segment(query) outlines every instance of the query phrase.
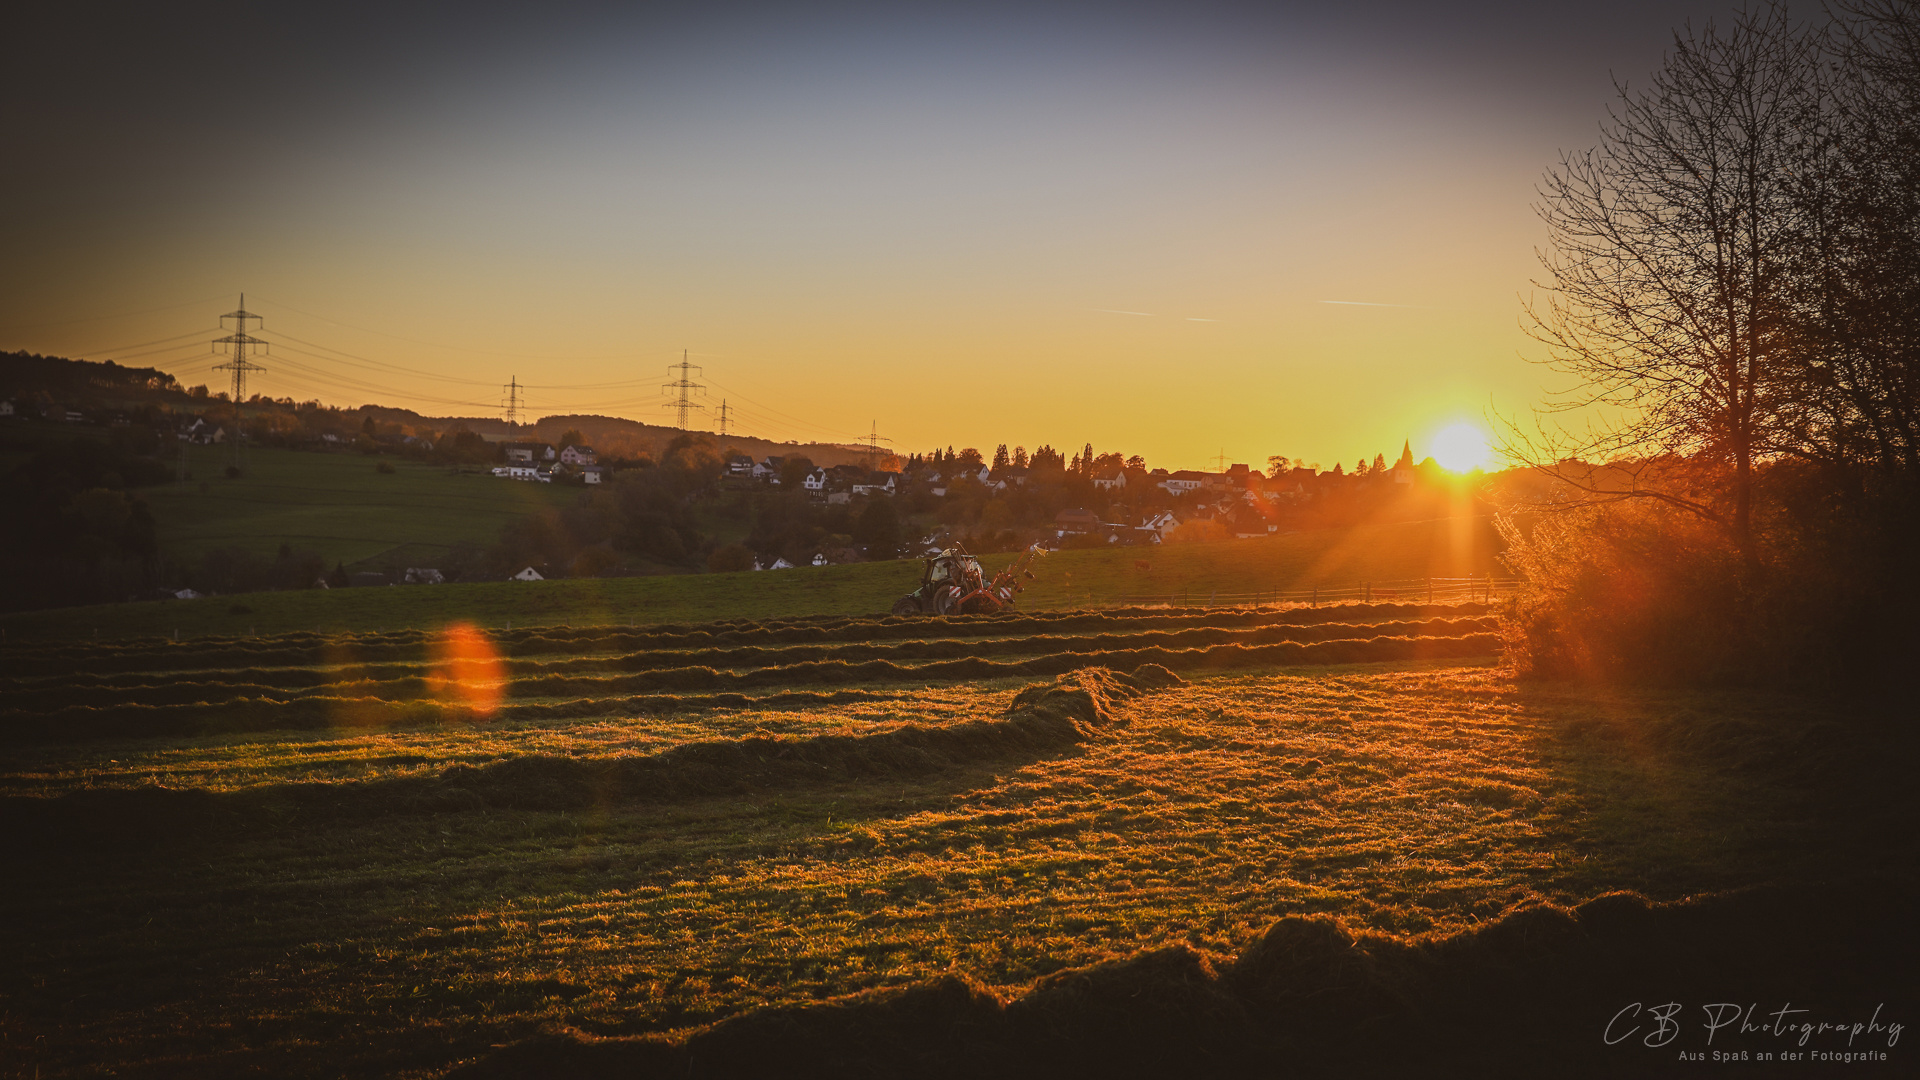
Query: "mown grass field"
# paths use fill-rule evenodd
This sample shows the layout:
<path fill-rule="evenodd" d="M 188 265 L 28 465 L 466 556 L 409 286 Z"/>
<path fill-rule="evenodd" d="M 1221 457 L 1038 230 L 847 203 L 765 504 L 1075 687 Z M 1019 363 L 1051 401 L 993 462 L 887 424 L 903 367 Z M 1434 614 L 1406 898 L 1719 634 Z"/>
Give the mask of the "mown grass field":
<path fill-rule="evenodd" d="M 1145 955 L 1194 993 L 1235 956 L 1274 956 L 1277 919 L 1335 914 L 1380 957 L 1402 942 L 1478 940 L 1479 928 L 1530 904 L 1576 905 L 1621 888 L 1663 901 L 1746 886 L 1809 881 L 1833 887 L 1914 866 L 1913 799 L 1892 775 L 1912 732 L 1859 708 L 1738 693 L 1615 693 L 1516 686 L 1496 665 L 1487 608 L 1376 605 L 1288 611 L 1141 609 L 982 619 L 810 618 L 710 624 L 204 639 L 179 644 L 14 643 L 4 648 L 0 821 L 15 876 L 0 898 L 0 1020 L 9 1067 L 23 1075 L 438 1075 L 465 1061 L 524 1076 L 584 1072 L 571 1052 L 607 1054 L 597 1075 L 763 1075 L 767 1065 L 701 1069 L 672 1040 L 716 1020 L 948 980 L 920 1010 L 1102 986 L 1099 965 Z M 517 1067 L 494 1049 L 546 1030 L 571 1033 Z M 1215 1014 L 1151 994 L 1148 1000 L 1204 1027 Z M 1139 1060 L 1124 1075 L 1182 1075 L 1171 1061 Z M 855 1027 L 842 1048 L 886 1043 L 881 1026 Z M 1584 1046 L 1605 1016 L 1565 1019 Z M 804 1023 L 771 1021 L 788 1056 Z M 1337 954 L 1361 957 L 1361 944 L 1327 928 Z M 1551 1060 L 1509 1076 L 1579 1072 Z M 594 1044 L 581 1038 L 643 1036 L 667 1042 Z M 1906 1005 L 1905 988 L 1862 987 Z"/>
<path fill-rule="evenodd" d="M 159 525 L 162 548 L 170 557 L 190 562 L 212 548 L 238 548 L 271 558 L 281 545 L 318 552 L 329 566 L 375 560 L 394 551 L 427 566 L 454 544 L 493 544 L 506 523 L 540 509 L 570 504 L 580 490 L 569 486 L 518 482 L 398 458 L 249 447 L 241 477 L 230 479 L 223 474 L 229 458 L 225 447 L 191 446 L 188 482 L 141 489 Z M 377 461 L 393 466 L 392 475 L 376 471 Z"/>
<path fill-rule="evenodd" d="M 494 629 L 564 623 L 575 626 L 885 613 L 896 598 L 918 585 L 919 560 L 896 561 L 764 572 L 518 582 L 459 583 L 442 586 L 312 590 L 0 614 L 0 628 L 10 641 L 170 636 L 199 637 L 308 631 L 335 633 L 438 627 L 459 619 Z M 1203 604 L 1210 595 L 1348 585 L 1363 581 L 1488 573 L 1495 568 L 1492 529 L 1480 518 L 1305 532 L 1271 538 L 1170 545 L 1154 549 L 1068 550 L 1046 556 L 1019 607 L 1040 612 L 1104 604 L 1126 595 L 1167 594 Z M 990 572 L 1014 558 L 1002 554 L 982 559 Z M 541 486 L 488 481 L 515 490 Z"/>

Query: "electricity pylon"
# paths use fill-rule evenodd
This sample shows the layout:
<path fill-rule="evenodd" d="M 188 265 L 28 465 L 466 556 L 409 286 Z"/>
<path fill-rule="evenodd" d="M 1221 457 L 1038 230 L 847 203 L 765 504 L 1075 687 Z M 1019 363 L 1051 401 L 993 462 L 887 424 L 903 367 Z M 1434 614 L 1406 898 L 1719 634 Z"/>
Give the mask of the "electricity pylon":
<path fill-rule="evenodd" d="M 703 410 L 707 407 L 690 400 L 689 391 L 696 391 L 704 395 L 705 389 L 703 384 L 693 381 L 689 377 L 690 372 L 696 370 L 703 372 L 702 367 L 688 363 L 686 350 L 683 350 L 683 360 L 681 364 L 667 366 L 670 373 L 677 371 L 679 375 L 675 381 L 663 384 L 663 389 L 678 391 L 677 400 L 669 403 L 667 407 L 677 409 L 677 426 L 683 430 L 687 430 L 689 414 L 691 410 Z"/>
<path fill-rule="evenodd" d="M 245 400 L 246 377 L 251 372 L 265 372 L 265 368 L 248 361 L 248 351 L 252 350 L 256 353 L 267 351 L 268 343 L 247 333 L 247 324 L 250 319 L 258 325 L 263 324 L 263 318 L 244 309 L 244 294 L 241 293 L 239 310 L 219 317 L 223 328 L 227 319 L 235 320 L 234 333 L 214 341 L 214 352 L 223 351 L 217 346 L 230 345 L 232 360 L 225 364 L 215 366 L 213 370 L 230 371 L 232 375 L 232 401 L 235 406 L 233 439 L 230 444 L 230 456 L 234 464 L 239 464 L 242 458 L 242 443 L 240 407 Z"/>

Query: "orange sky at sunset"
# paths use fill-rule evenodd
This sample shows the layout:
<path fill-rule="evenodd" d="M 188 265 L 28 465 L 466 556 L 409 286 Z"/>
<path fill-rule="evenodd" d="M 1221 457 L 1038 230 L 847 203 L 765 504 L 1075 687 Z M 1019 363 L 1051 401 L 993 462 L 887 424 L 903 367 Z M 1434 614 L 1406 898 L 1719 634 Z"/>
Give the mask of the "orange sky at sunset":
<path fill-rule="evenodd" d="M 263 51 L 235 81 L 201 70 L 195 27 L 129 28 L 103 45 L 104 85 L 41 85 L 4 114 L 29 166 L 1 182 L 10 205 L 35 208 L 0 227 L 0 348 L 155 366 L 219 389 L 207 340 L 243 289 L 274 347 L 250 389 L 275 396 L 406 406 L 431 415 L 499 415 L 500 385 L 517 376 L 535 413 L 594 412 L 667 422 L 658 387 L 684 347 L 751 436 L 852 440 L 874 423 L 903 451 L 999 443 L 1121 450 L 1173 469 L 1286 454 L 1327 467 L 1411 443 L 1425 457 L 1441 429 L 1534 404 L 1550 381 L 1518 323 L 1543 231 L 1529 210 L 1536 179 L 1561 151 L 1590 145 L 1617 76 L 1635 78 L 1657 60 L 1671 27 L 1716 7 L 1649 4 L 1609 11 L 1605 24 L 1513 6 L 1480 8 L 1444 22 L 1421 8 L 1387 5 L 1345 16 L 1310 9 L 1136 8 L 936 14 L 845 7 L 804 17 L 769 5 L 704 16 L 581 10 L 551 20 L 472 8 L 459 29 L 412 37 L 420 52 L 270 19 L 244 29 Z"/>

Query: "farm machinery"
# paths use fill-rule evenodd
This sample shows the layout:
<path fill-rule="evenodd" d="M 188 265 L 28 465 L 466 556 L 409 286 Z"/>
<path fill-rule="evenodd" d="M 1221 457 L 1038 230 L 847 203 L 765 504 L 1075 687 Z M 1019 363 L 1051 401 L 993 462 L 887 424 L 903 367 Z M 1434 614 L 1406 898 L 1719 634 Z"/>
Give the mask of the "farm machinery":
<path fill-rule="evenodd" d="M 987 581 L 979 561 L 960 545 L 942 550 L 926 559 L 920 586 L 894 603 L 890 612 L 895 615 L 930 614 L 943 616 L 957 614 L 991 614 L 1010 609 L 1015 603 L 1015 596 L 1025 588 L 1024 581 L 1035 578 L 1031 567 L 1046 551 L 1037 543 L 1024 551 L 1016 560 Z"/>

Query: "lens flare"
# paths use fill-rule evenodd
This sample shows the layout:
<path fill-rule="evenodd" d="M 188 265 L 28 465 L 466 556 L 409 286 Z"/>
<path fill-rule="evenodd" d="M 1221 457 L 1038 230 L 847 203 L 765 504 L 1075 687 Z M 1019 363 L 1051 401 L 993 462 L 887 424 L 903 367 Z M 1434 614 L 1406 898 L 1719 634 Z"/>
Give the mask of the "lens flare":
<path fill-rule="evenodd" d="M 472 624 L 461 622 L 448 625 L 435 643 L 433 678 L 440 683 L 442 700 L 467 706 L 479 715 L 491 715 L 499 706 L 506 678 L 505 666 L 487 634 Z"/>
<path fill-rule="evenodd" d="M 1432 454 L 1435 461 L 1443 468 L 1456 473 L 1465 473 L 1484 468 L 1491 463 L 1493 455 L 1484 432 L 1470 424 L 1461 423 L 1447 427 L 1435 436 Z"/>

